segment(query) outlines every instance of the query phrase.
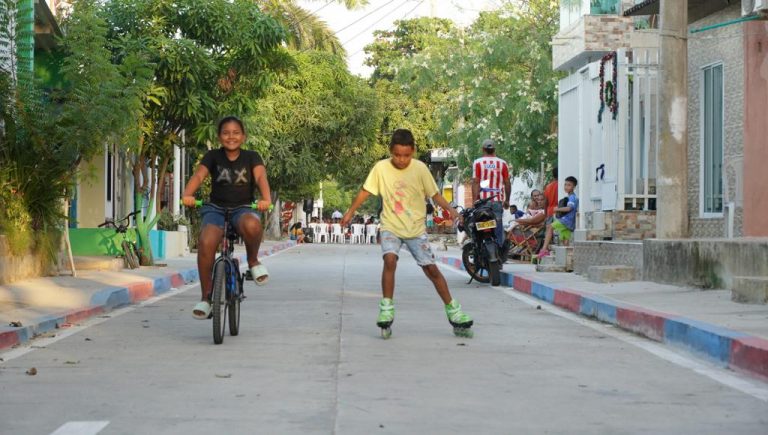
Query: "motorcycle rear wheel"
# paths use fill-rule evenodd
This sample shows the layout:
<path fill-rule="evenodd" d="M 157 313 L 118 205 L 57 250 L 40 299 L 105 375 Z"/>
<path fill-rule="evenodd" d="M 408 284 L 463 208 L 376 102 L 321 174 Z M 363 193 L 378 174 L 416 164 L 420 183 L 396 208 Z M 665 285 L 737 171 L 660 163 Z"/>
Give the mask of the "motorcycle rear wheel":
<path fill-rule="evenodd" d="M 476 261 L 482 261 L 475 258 L 475 249 L 473 243 L 466 243 L 462 250 L 462 262 L 467 273 L 475 280 L 482 283 L 487 283 L 491 280 L 488 273 L 488 268 L 482 264 L 477 264 Z M 482 271 L 486 271 L 486 275 L 482 275 Z"/>

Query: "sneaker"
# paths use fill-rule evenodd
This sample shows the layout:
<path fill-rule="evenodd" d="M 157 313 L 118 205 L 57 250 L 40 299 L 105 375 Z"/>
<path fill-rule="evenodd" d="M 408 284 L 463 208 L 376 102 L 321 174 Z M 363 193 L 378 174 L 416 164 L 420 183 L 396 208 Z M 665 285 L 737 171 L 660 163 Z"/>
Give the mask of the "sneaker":
<path fill-rule="evenodd" d="M 445 305 L 445 311 L 449 321 L 453 325 L 471 325 L 473 321 L 472 318 L 461 310 L 461 305 L 454 298 L 449 304 Z"/>
<path fill-rule="evenodd" d="M 395 311 L 392 299 L 388 298 L 382 298 L 380 302 L 379 307 L 380 311 L 377 320 L 377 325 L 381 327 L 390 325 L 394 319 Z"/>

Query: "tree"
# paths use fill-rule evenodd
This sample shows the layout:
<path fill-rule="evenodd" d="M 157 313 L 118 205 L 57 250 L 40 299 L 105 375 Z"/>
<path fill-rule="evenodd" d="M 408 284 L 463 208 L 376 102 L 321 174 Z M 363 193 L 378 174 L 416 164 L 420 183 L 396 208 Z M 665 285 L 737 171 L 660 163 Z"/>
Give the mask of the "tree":
<path fill-rule="evenodd" d="M 148 210 L 154 210 L 157 190 L 154 180 L 163 178 L 170 162 L 174 145 L 181 145 L 181 131 L 192 132 L 191 138 L 199 144 L 215 141 L 215 121 L 225 114 L 247 115 L 253 111 L 255 99 L 261 96 L 268 87 L 274 73 L 290 64 L 290 60 L 280 46 L 285 38 L 284 30 L 274 19 L 261 12 L 255 2 L 244 0 L 127 0 L 106 3 L 104 15 L 112 30 L 110 37 L 115 60 L 129 55 L 145 58 L 152 69 L 152 80 L 145 89 L 144 112 L 133 120 L 140 133 L 138 140 L 127 146 L 133 157 L 135 189 L 135 207 L 143 209 L 144 192 L 149 192 Z M 136 221 L 142 252 L 142 264 L 152 264 L 152 258 L 148 233 L 158 219 L 149 212 Z"/>
<path fill-rule="evenodd" d="M 70 198 L 76 178 L 84 174 L 77 168 L 103 150 L 105 143 L 122 140 L 131 130 L 130 122 L 141 110 L 141 85 L 150 78 L 146 68 L 137 67 L 135 58 L 127 56 L 114 63 L 107 45 L 107 27 L 105 21 L 98 16 L 96 2 L 84 0 L 77 3 L 68 19 L 63 24 L 65 33 L 56 56 L 62 59 L 60 69 L 64 88 L 47 90 L 42 83 L 29 80 L 17 87 L 9 74 L 0 77 L 0 110 L 4 128 L 0 140 L 0 184 L 3 207 L 0 207 L 0 228 L 13 238 L 22 238 L 16 252 L 27 248 L 32 236 L 25 238 L 24 234 L 33 234 L 53 258 L 58 251 L 58 234 L 62 224 L 61 201 Z"/>
<path fill-rule="evenodd" d="M 292 52 L 297 67 L 290 73 L 279 76 L 265 98 L 257 102 L 258 108 L 248 123 L 257 126 L 251 136 L 253 147 L 261 153 L 265 160 L 274 197 L 297 201 L 317 194 L 320 182 L 331 176 L 342 185 L 359 181 L 367 167 L 384 152 L 376 145 L 375 136 L 378 105 L 374 93 L 363 80 L 350 74 L 343 60 L 334 54 L 316 51 Z"/>
<path fill-rule="evenodd" d="M 379 139 L 381 146 L 387 146 L 389 139 L 389 134 L 397 128 L 407 128 L 414 133 L 418 153 L 424 153 L 430 149 L 443 146 L 441 143 L 435 143 L 429 135 L 437 128 L 435 114 L 437 109 L 446 98 L 447 90 L 437 87 L 419 93 L 407 92 L 408 84 L 406 80 L 397 82 L 398 71 L 406 60 L 412 58 L 426 49 L 437 50 L 441 47 L 450 46 L 452 39 L 458 30 L 449 19 L 423 17 L 414 19 L 396 21 L 394 31 L 374 31 L 375 41 L 364 48 L 368 56 L 365 64 L 374 67 L 370 82 L 376 91 L 382 106 L 382 115 L 379 127 L 380 132 Z"/>
<path fill-rule="evenodd" d="M 556 158 L 557 136 L 557 85 L 560 75 L 552 70 L 550 41 L 558 29 L 558 4 L 547 0 L 529 0 L 524 2 L 508 3 L 498 11 L 483 13 L 467 31 L 454 36 L 451 43 L 428 48 L 397 64 L 398 74 L 396 79 L 410 94 L 421 98 L 425 94 L 430 95 L 435 88 L 443 90 L 446 96 L 437 109 L 437 126 L 429 135 L 434 141 L 447 144 L 458 151 L 459 165 L 466 169 L 471 161 L 481 153 L 478 145 L 483 139 L 492 138 L 497 141 L 497 153 L 509 161 L 518 169 L 538 169 L 542 162 L 551 162 Z"/>

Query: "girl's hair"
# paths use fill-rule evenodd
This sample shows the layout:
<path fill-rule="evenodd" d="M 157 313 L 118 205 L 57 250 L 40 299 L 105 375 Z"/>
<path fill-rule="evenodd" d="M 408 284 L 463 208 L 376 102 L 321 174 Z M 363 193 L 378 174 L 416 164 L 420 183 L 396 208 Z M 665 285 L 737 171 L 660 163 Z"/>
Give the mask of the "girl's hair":
<path fill-rule="evenodd" d="M 231 122 L 234 122 L 238 124 L 244 134 L 246 133 L 245 128 L 243 123 L 238 117 L 234 116 L 228 116 L 223 118 L 219 121 L 218 126 L 217 133 L 220 135 L 224 126 L 225 125 Z"/>

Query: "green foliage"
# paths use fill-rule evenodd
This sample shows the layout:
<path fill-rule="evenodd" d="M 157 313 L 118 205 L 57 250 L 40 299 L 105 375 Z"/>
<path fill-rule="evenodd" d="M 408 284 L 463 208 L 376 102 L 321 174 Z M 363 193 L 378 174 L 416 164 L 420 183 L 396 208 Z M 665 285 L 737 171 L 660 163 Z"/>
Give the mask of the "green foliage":
<path fill-rule="evenodd" d="M 157 186 L 149 183 L 162 178 L 172 163 L 173 145 L 182 145 L 182 132 L 186 131 L 192 146 L 197 147 L 216 140 L 215 123 L 224 115 L 234 114 L 244 117 L 253 112 L 255 99 L 262 95 L 269 85 L 275 72 L 290 64 L 290 59 L 281 47 L 285 34 L 283 27 L 271 17 L 261 12 L 257 4 L 250 0 L 125 0 L 105 3 L 101 11 L 110 28 L 109 45 L 115 59 L 144 59 L 149 68 L 150 81 L 143 83 L 142 113 L 132 119 L 139 132 L 138 138 L 126 147 L 132 154 L 136 204 L 142 204 L 145 192 L 149 192 L 149 209 L 155 209 Z M 138 237 L 143 249 L 142 264 L 153 264 L 148 233 L 156 222 L 143 215 L 137 222 Z M 157 176 L 139 177 L 150 172 Z M 151 180 L 140 186 L 138 180 Z"/>
<path fill-rule="evenodd" d="M 398 72 L 394 80 L 414 101 L 432 100 L 435 110 L 431 113 L 424 113 L 424 119 L 431 119 L 433 123 L 426 123 L 429 143 L 435 146 L 448 146 L 457 150 L 459 165 L 466 171 L 473 159 L 480 155 L 480 142 L 488 137 L 497 140 L 497 154 L 511 163 L 517 172 L 527 169 L 537 170 L 542 162 L 550 163 L 556 159 L 557 135 L 557 85 L 560 75 L 552 71 L 550 41 L 558 29 L 558 4 L 547 0 L 530 0 L 522 3 L 507 3 L 497 11 L 482 13 L 473 25 L 465 31 L 453 32 L 400 61 L 395 61 L 392 68 Z"/>
<path fill-rule="evenodd" d="M 18 88 L 5 74 L 0 81 L 0 108 L 4 129 L 0 141 L 1 180 L 4 211 L 0 212 L 2 231 L 7 232 L 17 253 L 34 245 L 54 259 L 58 251 L 61 229 L 63 225 L 62 200 L 69 198 L 81 163 L 100 152 L 108 141 L 119 139 L 130 130 L 130 120 L 140 107 L 140 101 L 134 83 L 140 80 L 141 69 L 127 68 L 124 62 L 113 63 L 111 51 L 106 50 L 106 23 L 98 17 L 96 2 L 84 0 L 77 3 L 68 19 L 62 24 L 67 34 L 60 42 L 60 51 L 50 54 L 49 62 L 62 73 L 63 89 L 44 89 L 37 83 L 26 83 Z"/>
<path fill-rule="evenodd" d="M 297 68 L 279 77 L 264 99 L 258 101 L 258 109 L 249 121 L 249 125 L 259 126 L 248 130 L 257 132 L 251 134 L 249 145 L 258 150 L 265 160 L 271 185 L 275 191 L 279 191 L 283 199 L 300 200 L 317 192 L 320 182 L 332 174 L 335 180 L 342 184 L 360 184 L 371 164 L 382 155 L 382 150 L 375 145 L 375 131 L 378 105 L 374 93 L 364 81 L 349 74 L 343 61 L 333 54 L 313 51 L 293 53 Z"/>

